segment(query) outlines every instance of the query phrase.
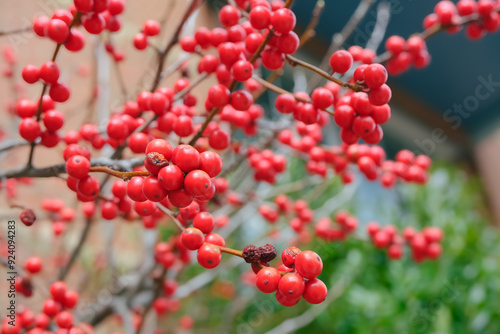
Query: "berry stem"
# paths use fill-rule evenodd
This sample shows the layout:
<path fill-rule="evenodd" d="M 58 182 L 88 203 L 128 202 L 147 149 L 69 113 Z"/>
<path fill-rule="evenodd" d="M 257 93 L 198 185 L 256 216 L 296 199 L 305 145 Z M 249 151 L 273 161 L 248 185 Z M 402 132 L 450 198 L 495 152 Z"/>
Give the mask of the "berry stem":
<path fill-rule="evenodd" d="M 326 72 L 315 66 L 304 61 L 294 57 L 290 55 L 286 55 L 287 60 L 292 67 L 298 65 L 308 69 L 316 73 L 333 82 L 334 82 L 343 87 L 346 87 L 354 91 L 358 92 L 363 90 L 363 86 L 357 84 L 353 84 L 339 80 L 330 75 Z"/>
<path fill-rule="evenodd" d="M 145 171 L 122 172 L 120 172 L 106 166 L 97 166 L 95 167 L 90 167 L 90 172 L 102 172 L 120 178 L 124 180 L 128 180 L 135 176 L 147 176 L 151 175 L 149 172 Z"/>
<path fill-rule="evenodd" d="M 253 78 L 260 83 L 267 89 L 271 90 L 280 94 L 289 94 L 293 96 L 297 101 L 307 103 L 311 103 L 311 101 L 307 99 L 297 96 L 294 94 L 275 85 L 267 81 L 256 75 L 254 75 Z M 332 115 L 334 114 L 334 112 L 329 110 L 324 109 L 320 109 Z"/>
<path fill-rule="evenodd" d="M 316 28 L 319 22 L 319 19 L 322 13 L 325 6 L 325 0 L 317 0 L 317 1 L 312 13 L 312 17 L 307 27 L 302 35 L 301 34 L 299 47 L 303 46 L 309 39 L 313 38 L 316 34 L 315 28 Z"/>
<path fill-rule="evenodd" d="M 242 251 L 229 248 L 220 246 L 219 247 L 221 251 L 221 252 L 229 254 L 243 258 Z"/>

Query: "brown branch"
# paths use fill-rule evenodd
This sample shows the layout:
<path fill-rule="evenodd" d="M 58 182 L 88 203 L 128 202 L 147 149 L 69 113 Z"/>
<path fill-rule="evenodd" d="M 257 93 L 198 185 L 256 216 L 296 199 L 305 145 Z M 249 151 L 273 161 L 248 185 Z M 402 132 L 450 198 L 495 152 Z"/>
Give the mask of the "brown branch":
<path fill-rule="evenodd" d="M 154 302 L 160 295 L 162 291 L 163 287 L 163 282 L 165 281 L 167 270 L 166 268 L 163 268 L 161 273 L 159 277 L 155 280 L 155 284 L 156 284 L 152 298 L 150 303 L 147 304 L 141 317 L 141 321 L 136 331 L 136 334 L 140 334 L 141 331 L 145 322 L 145 319 L 147 315 L 151 309 Z"/>
<path fill-rule="evenodd" d="M 242 251 L 229 248 L 225 247 L 219 246 L 219 248 L 221 252 L 229 254 L 243 258 L 243 256 Z"/>
<path fill-rule="evenodd" d="M 185 229 L 184 227 L 176 217 L 172 211 L 171 211 L 161 204 L 157 203 L 157 207 L 163 212 L 169 216 L 169 219 L 170 217 L 181 231 L 182 231 Z"/>
<path fill-rule="evenodd" d="M 0 37 L 9 35 L 13 35 L 16 34 L 30 31 L 32 29 L 31 26 L 30 27 L 20 28 L 9 31 L 1 31 L 0 33 Z"/>
<path fill-rule="evenodd" d="M 90 172 L 102 172 L 120 178 L 124 180 L 130 180 L 132 177 L 137 176 L 144 176 L 146 177 L 151 175 L 152 174 L 147 171 L 140 171 L 126 172 L 122 172 L 118 171 L 106 166 L 96 166 L 90 168 Z"/>
<path fill-rule="evenodd" d="M 70 259 L 69 259 L 67 264 L 62 268 L 58 276 L 58 280 L 64 280 L 79 254 L 85 242 L 90 230 L 90 228 L 93 224 L 92 223 L 92 218 L 90 218 L 85 220 L 85 226 L 81 234 L 77 245 L 73 251 L 71 252 Z"/>
<path fill-rule="evenodd" d="M 149 91 L 154 92 L 158 87 L 162 79 L 162 74 L 166 59 L 167 56 L 174 45 L 176 45 L 179 40 L 179 37 L 185 23 L 191 15 L 201 4 L 204 0 L 192 0 L 190 4 L 187 8 L 182 18 L 176 28 L 172 36 L 169 40 L 165 48 L 161 50 L 158 56 L 158 62 L 156 74 L 152 85 Z"/>
<path fill-rule="evenodd" d="M 346 87 L 352 90 L 357 91 L 363 91 L 363 86 L 356 84 L 347 83 L 335 78 L 326 72 L 315 66 L 306 62 L 296 58 L 290 55 L 286 55 L 286 58 L 290 65 L 294 66 L 298 65 L 308 69 L 312 71 L 333 82 L 334 82 L 343 87 Z"/>
<path fill-rule="evenodd" d="M 15 169 L 0 171 L 0 179 L 18 178 L 25 177 L 45 178 L 52 177 L 57 177 L 61 174 L 65 173 L 65 163 L 61 163 L 56 165 L 40 168 L 32 168 L 20 167 Z M 118 170 L 130 170 L 138 166 L 143 166 L 144 160 L 139 158 L 128 160 L 114 160 L 102 157 L 90 160 L 92 166 L 113 166 L 113 169 Z"/>
<path fill-rule="evenodd" d="M 325 6 L 325 0 L 317 0 L 317 1 L 312 13 L 312 18 L 304 32 L 301 36 L 300 38 L 300 42 L 299 47 L 303 46 L 305 43 L 315 36 L 316 32 L 315 30 L 319 22 L 319 20 Z"/>

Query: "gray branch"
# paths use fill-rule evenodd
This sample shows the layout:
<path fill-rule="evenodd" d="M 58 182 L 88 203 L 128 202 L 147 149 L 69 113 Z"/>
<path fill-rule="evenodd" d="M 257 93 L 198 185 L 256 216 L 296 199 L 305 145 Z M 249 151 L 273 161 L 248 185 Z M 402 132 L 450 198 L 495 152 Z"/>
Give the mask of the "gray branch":
<path fill-rule="evenodd" d="M 0 171 L 0 179 L 4 179 L 26 177 L 45 178 L 52 177 L 56 177 L 66 172 L 65 169 L 65 163 L 61 163 L 56 165 L 40 168 L 27 168 L 24 166 L 8 170 Z M 143 164 L 145 160 L 138 158 L 127 160 L 115 160 L 103 157 L 90 160 L 92 166 L 109 166 L 115 170 L 124 171 L 132 171 L 134 168 Z"/>

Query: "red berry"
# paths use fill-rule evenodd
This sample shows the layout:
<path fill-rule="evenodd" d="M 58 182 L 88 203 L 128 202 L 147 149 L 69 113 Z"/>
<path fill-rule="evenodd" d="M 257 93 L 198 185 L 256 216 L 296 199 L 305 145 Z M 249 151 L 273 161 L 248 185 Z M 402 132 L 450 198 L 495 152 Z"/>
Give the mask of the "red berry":
<path fill-rule="evenodd" d="M 87 15 L 83 16 L 82 20 L 82 24 L 87 31 L 91 34 L 99 34 L 103 31 L 106 26 L 106 23 L 104 18 L 103 15 L 96 13 L 91 14 L 93 15 Z"/>
<path fill-rule="evenodd" d="M 202 196 L 209 190 L 211 186 L 211 182 L 210 177 L 207 173 L 201 170 L 193 170 L 187 174 L 184 180 L 184 186 L 187 192 L 194 197 L 198 197 Z"/>
<path fill-rule="evenodd" d="M 296 247 L 289 247 L 282 251 L 282 261 L 285 266 L 289 267 L 293 267 L 295 262 L 296 257 L 300 254 L 301 250 Z"/>
<path fill-rule="evenodd" d="M 187 228 L 182 232 L 181 237 L 181 241 L 184 247 L 185 247 L 190 250 L 197 250 L 202 246 L 204 242 L 204 238 L 203 233 L 199 229 L 194 227 L 189 227 L 191 228 Z"/>
<path fill-rule="evenodd" d="M 155 36 L 159 34 L 161 26 L 160 26 L 159 22 L 158 22 L 154 20 L 149 20 L 144 23 L 143 30 L 144 34 L 148 36 Z"/>
<path fill-rule="evenodd" d="M 221 252 L 218 246 L 208 243 L 204 243 L 198 250 L 197 259 L 200 265 L 205 268 L 210 269 L 214 268 L 220 264 L 221 258 Z"/>
<path fill-rule="evenodd" d="M 50 39 L 51 38 L 54 42 L 58 43 L 62 43 L 68 38 L 69 34 L 69 29 L 67 24 L 63 21 L 59 19 L 51 19 L 47 27 L 47 33 Z"/>
<path fill-rule="evenodd" d="M 328 291 L 326 286 L 320 279 L 314 278 L 309 280 L 305 283 L 305 287 L 304 292 L 302 296 L 308 303 L 313 304 L 318 304 L 324 301 L 327 295 Z"/>
<path fill-rule="evenodd" d="M 142 33 L 139 33 L 135 35 L 133 41 L 134 47 L 139 50 L 143 50 L 147 48 L 148 44 L 148 42 L 146 34 Z"/>
<path fill-rule="evenodd" d="M 31 257 L 26 260 L 25 267 L 27 271 L 33 274 L 40 272 L 42 269 L 42 265 L 43 263 L 41 258 L 39 257 Z"/>
<path fill-rule="evenodd" d="M 149 200 L 153 202 L 159 202 L 163 200 L 167 195 L 167 191 L 162 185 L 159 180 L 156 176 L 148 176 L 145 180 L 144 178 L 143 187 L 143 192 L 145 197 Z"/>
<path fill-rule="evenodd" d="M 231 72 L 235 80 L 242 82 L 243 82 L 251 78 L 253 73 L 253 69 L 254 69 L 252 64 L 246 60 L 240 60 L 236 62 L 235 62 L 231 68 Z"/>
<path fill-rule="evenodd" d="M 41 131 L 40 126 L 38 122 L 31 118 L 25 118 L 20 122 L 19 127 L 19 132 L 22 138 L 30 142 L 34 141 L 41 135 Z"/>
<path fill-rule="evenodd" d="M 235 26 L 239 21 L 241 17 L 241 14 L 239 10 L 235 7 L 230 5 L 225 5 L 219 12 L 219 20 L 223 26 L 227 28 L 230 27 Z"/>
<path fill-rule="evenodd" d="M 208 212 L 201 212 L 197 214 L 196 215 L 193 220 L 193 227 L 197 228 L 197 229 L 201 230 L 202 233 L 206 234 L 211 233 L 213 229 L 215 224 L 213 216 Z"/>
<path fill-rule="evenodd" d="M 257 288 L 261 291 L 265 293 L 271 293 L 277 291 L 279 283 L 281 279 L 281 275 L 279 271 L 272 267 L 261 268 L 257 274 L 256 278 L 256 282 Z"/>
<path fill-rule="evenodd" d="M 60 328 L 64 328 L 68 329 L 72 327 L 73 325 L 73 317 L 71 313 L 67 311 L 64 311 L 57 314 L 55 321 L 56 319 L 56 323 Z"/>
<path fill-rule="evenodd" d="M 68 100 L 70 96 L 70 91 L 69 86 L 64 83 L 58 83 L 60 82 L 53 84 L 52 84 L 49 90 L 49 95 L 52 100 L 56 102 L 64 102 Z"/>
<path fill-rule="evenodd" d="M 300 44 L 300 40 L 298 36 L 295 32 L 291 31 L 289 33 L 283 34 L 278 38 L 277 44 L 276 46 L 279 51 L 286 54 L 292 54 L 296 52 Z"/>
<path fill-rule="evenodd" d="M 371 64 L 364 70 L 363 75 L 365 83 L 371 88 L 377 88 L 383 85 L 387 81 L 388 75 L 386 70 L 384 66 L 379 64 Z"/>
<path fill-rule="evenodd" d="M 249 14 L 249 20 L 253 28 L 258 30 L 267 29 L 271 22 L 271 12 L 267 7 L 263 6 L 257 6 L 252 9 Z"/>
<path fill-rule="evenodd" d="M 323 264 L 321 259 L 318 254 L 312 251 L 305 250 L 299 253 L 295 259 L 295 266 L 297 273 L 303 277 L 303 278 L 310 279 L 314 278 L 320 274 L 323 268 Z"/>
<path fill-rule="evenodd" d="M 47 130 L 53 132 L 58 130 L 63 126 L 64 122 L 64 116 L 59 112 L 55 110 L 50 110 L 43 114 L 43 122 Z"/>
<path fill-rule="evenodd" d="M 220 84 L 218 84 L 211 87 L 208 92 L 208 98 L 207 98 L 210 104 L 214 107 L 220 108 L 223 107 L 228 104 L 230 96 L 230 92 L 228 88 Z"/>
<path fill-rule="evenodd" d="M 284 306 L 289 307 L 296 305 L 300 300 L 300 297 L 294 298 L 287 298 L 285 295 L 281 294 L 279 290 L 277 290 L 275 295 L 277 302 Z"/>
<path fill-rule="evenodd" d="M 188 193 L 182 186 L 181 188 L 171 191 L 169 191 L 168 195 L 168 199 L 172 205 L 176 207 L 181 208 L 188 206 L 193 200 L 193 196 Z"/>
<path fill-rule="evenodd" d="M 143 190 L 144 178 L 140 177 L 141 176 L 136 176 L 131 179 L 127 184 L 127 195 L 135 202 L 143 202 L 147 200 L 146 196 L 144 195 Z"/>
<path fill-rule="evenodd" d="M 330 65 L 333 71 L 342 74 L 346 73 L 351 67 L 353 62 L 353 60 L 352 55 L 348 52 L 344 50 L 341 50 L 337 51 L 331 56 L 330 61 Z"/>
<path fill-rule="evenodd" d="M 223 163 L 221 157 L 215 152 L 210 151 L 206 151 L 200 154 L 200 169 L 206 172 L 211 178 L 215 177 L 222 171 Z"/>
<path fill-rule="evenodd" d="M 216 130 L 209 134 L 209 146 L 216 150 L 222 150 L 226 149 L 229 145 L 230 143 L 230 139 L 229 135 L 226 131 L 222 130 Z"/>
<path fill-rule="evenodd" d="M 303 293 L 305 288 L 305 284 L 303 278 L 296 273 L 288 273 L 283 276 L 279 282 L 278 286 L 278 290 L 281 294 L 287 298 L 292 299 L 301 297 Z"/>
<path fill-rule="evenodd" d="M 271 16 L 271 23 L 276 31 L 282 34 L 288 33 L 294 29 L 296 24 L 296 18 L 294 13 L 290 9 L 286 8 L 282 8 L 273 12 Z"/>
<path fill-rule="evenodd" d="M 36 66 L 32 65 L 27 65 L 22 69 L 22 74 L 23 80 L 30 84 L 36 83 L 40 78 L 40 71 Z"/>
<path fill-rule="evenodd" d="M 74 155 L 67 160 L 66 165 L 66 170 L 69 176 L 74 178 L 77 179 L 81 179 L 85 177 L 89 174 L 90 168 L 91 166 L 89 161 L 86 157 L 79 155 Z"/>
<path fill-rule="evenodd" d="M 383 84 L 383 85 L 377 88 L 371 89 L 369 95 L 369 100 L 373 105 L 377 106 L 381 106 L 388 103 L 392 97 L 392 93 L 390 87 L 385 84 Z"/>
<path fill-rule="evenodd" d="M 50 292 L 52 296 L 55 301 L 63 301 L 65 296 L 65 293 L 67 289 L 66 284 L 62 281 L 55 281 L 50 287 Z"/>
<path fill-rule="evenodd" d="M 16 104 L 16 112 L 19 117 L 24 118 L 29 118 L 33 117 L 36 113 L 37 110 L 37 106 L 31 101 L 27 99 L 20 99 Z"/>
<path fill-rule="evenodd" d="M 94 2 L 93 0 L 74 0 L 74 4 L 77 10 L 83 13 L 87 13 L 92 11 L 93 10 Z"/>
<path fill-rule="evenodd" d="M 267 69 L 272 70 L 277 70 L 283 67 L 284 65 L 285 59 L 284 54 L 277 49 L 272 47 L 267 47 L 269 48 L 265 48 L 261 55 L 262 63 Z"/>

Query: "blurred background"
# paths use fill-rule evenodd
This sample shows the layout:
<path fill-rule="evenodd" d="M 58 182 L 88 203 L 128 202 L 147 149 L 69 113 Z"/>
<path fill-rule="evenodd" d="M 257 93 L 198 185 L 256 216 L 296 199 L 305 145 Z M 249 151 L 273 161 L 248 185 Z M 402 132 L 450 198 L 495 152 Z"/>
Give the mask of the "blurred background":
<path fill-rule="evenodd" d="M 335 178 L 326 182 L 313 176 L 312 184 L 288 194 L 293 198 L 309 198 L 317 218 L 345 208 L 360 219 L 359 238 L 339 243 L 313 242 L 305 246 L 321 255 L 325 264 L 321 278 L 331 290 L 325 303 L 315 306 L 304 303 L 289 309 L 279 306 L 272 295 L 263 295 L 254 287 L 246 265 L 235 259 L 225 258 L 220 268 L 208 272 L 195 264 L 178 276 L 180 286 L 175 298 L 181 301 L 180 308 L 157 323 L 166 334 L 182 332 L 177 326 L 182 316 L 193 317 L 195 333 L 306 333 L 312 330 L 329 333 L 500 333 L 500 238 L 496 227 L 500 222 L 500 136 L 498 107 L 500 103 L 500 34 L 490 34 L 477 41 L 470 41 L 462 31 L 455 34 L 441 33 L 427 41 L 432 63 L 423 70 L 411 70 L 388 81 L 393 91 L 391 120 L 384 125 L 385 136 L 382 144 L 390 156 L 404 148 L 433 157 L 434 168 L 426 186 L 400 185 L 390 191 L 359 177 L 355 183 L 345 187 Z M 104 49 L 105 38 L 88 38 L 84 50 L 76 56 L 64 51 L 58 60 L 65 80 L 76 93 L 62 108 L 66 118 L 65 130 L 76 129 L 84 122 L 107 118 L 94 112 L 102 102 L 109 112 L 147 87 L 155 67 L 153 53 L 134 51 L 131 41 L 146 19 L 157 19 L 166 25 L 158 44 L 166 40 L 187 4 L 185 0 L 128 0 L 121 33 L 113 36 L 113 44 L 127 56 L 118 66 L 110 60 Z M 95 264 L 113 248 L 112 265 L 120 273 L 127 273 L 142 259 L 142 225 L 114 225 L 99 225 L 91 232 L 90 247 L 83 252 L 79 263 L 68 277 L 68 283 L 82 290 L 81 313 L 85 313 L 117 272 L 108 272 L 105 265 L 96 272 Z M 388 1 L 363 1 L 368 13 L 342 47 L 372 43 L 381 54 L 386 37 L 395 34 L 405 37 L 422 30 L 422 19 L 432 11 L 437 1 L 392 0 Z M 406 253 L 402 261 L 391 261 L 366 240 L 365 225 L 372 220 L 401 227 L 439 226 L 444 230 L 443 255 L 438 261 L 415 264 Z M 11 44 L 19 57 L 13 79 L 3 78 L 0 82 L 0 97 L 3 107 L 0 129 L 6 138 L 15 138 L 18 119 L 7 115 L 18 97 L 36 97 L 39 87 L 16 88 L 20 81 L 20 71 L 25 64 L 41 65 L 52 53 L 52 43 L 35 37 L 31 30 L 21 34 L 0 37 L 0 44 Z M 290 230 L 275 231 L 256 213 L 257 205 L 248 205 L 231 217 L 229 241 L 233 245 L 274 243 L 279 250 L 285 248 L 294 237 Z M 297 56 L 320 65 L 335 34 L 340 32 L 361 1 L 326 1 L 315 35 Z M 49 261 L 59 262 L 76 243 L 82 225 L 74 224 L 63 237 L 54 241 L 50 227 L 39 224 L 34 233 L 20 230 L 20 247 L 18 252 L 23 260 L 35 252 Z M 0 4 L 0 31 L 29 27 L 33 18 L 70 5 L 70 0 L 2 0 Z M 78 207 L 63 181 L 37 180 L 34 186 L 19 186 L 19 202 L 38 203 L 40 198 L 62 197 L 68 205 Z M 217 27 L 217 12 L 226 2 L 217 0 L 206 2 L 184 32 L 191 35 L 197 26 Z M 306 90 L 310 74 L 288 67 L 286 74 L 275 83 L 294 91 Z M 295 0 L 293 8 L 298 20 L 296 32 L 305 31 L 317 1 Z M 13 168 L 26 162 L 27 148 L 0 154 L 0 168 Z M 304 162 L 294 159 L 278 184 L 285 186 L 304 178 Z M 37 167 L 59 162 L 63 146 L 50 150 L 38 149 L 35 158 Z M 123 320 L 112 317 L 103 322 L 96 333 L 108 333 L 122 328 Z M 275 95 L 270 92 L 257 101 L 265 106 L 269 117 L 277 114 L 272 108 Z M 332 126 L 325 135 L 326 144 L 339 144 L 337 129 Z M 0 215 L 5 219 L 19 215 L 4 202 L 0 204 Z M 261 183 L 256 189 L 264 198 L 272 196 L 273 189 Z M 165 239 L 174 233 L 173 228 L 161 226 L 158 233 Z M 168 58 L 168 64 L 177 61 L 183 54 L 177 47 Z M 21 301 L 39 309 L 40 297 Z M 379 41 L 371 39 L 374 30 L 386 33 Z M 46 271 L 41 278 L 50 283 L 54 276 Z M 208 83 L 195 89 L 205 95 Z M 163 84 L 169 85 L 180 76 L 174 75 Z M 196 63 L 188 64 L 191 73 L 196 73 Z M 52 255 L 53 247 L 57 247 L 59 258 Z"/>

